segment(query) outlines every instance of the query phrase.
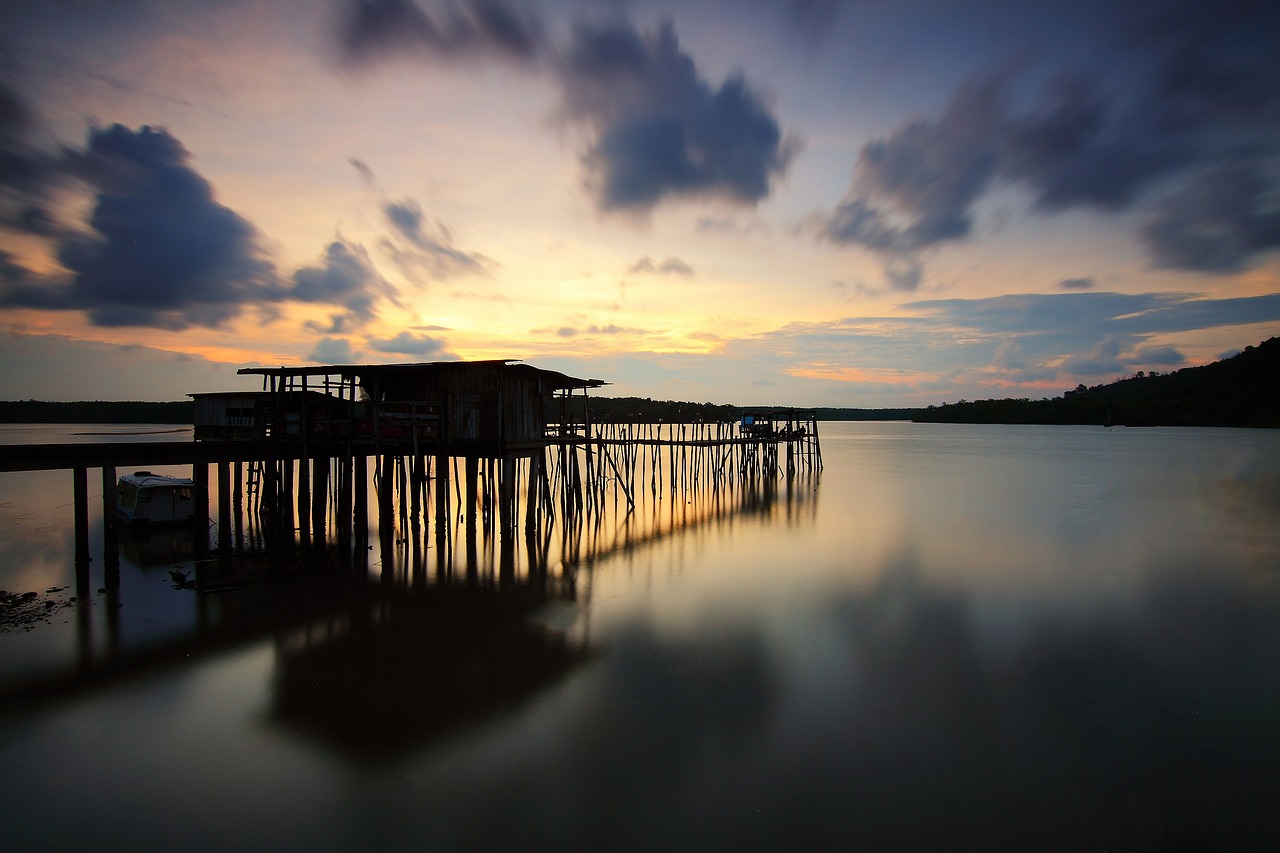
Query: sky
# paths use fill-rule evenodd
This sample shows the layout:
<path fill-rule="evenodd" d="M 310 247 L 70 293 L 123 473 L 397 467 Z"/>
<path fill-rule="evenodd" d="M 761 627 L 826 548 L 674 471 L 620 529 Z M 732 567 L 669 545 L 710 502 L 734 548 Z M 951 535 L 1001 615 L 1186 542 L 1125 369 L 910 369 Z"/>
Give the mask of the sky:
<path fill-rule="evenodd" d="M 0 9 L 0 399 L 182 399 L 188 392 L 257 389 L 238 367 L 506 358 L 612 383 L 604 394 L 747 405 L 910 407 L 968 399 L 1060 396 L 1066 389 L 1211 362 L 1280 333 L 1280 6 L 1274 3 L 1089 0 L 635 0 L 51 0 Z"/>

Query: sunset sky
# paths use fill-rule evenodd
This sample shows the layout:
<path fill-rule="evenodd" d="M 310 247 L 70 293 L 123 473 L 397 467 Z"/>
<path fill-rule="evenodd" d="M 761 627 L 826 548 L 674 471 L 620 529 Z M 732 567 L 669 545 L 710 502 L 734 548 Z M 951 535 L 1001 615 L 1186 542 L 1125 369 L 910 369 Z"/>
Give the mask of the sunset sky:
<path fill-rule="evenodd" d="M 508 358 L 612 383 L 606 394 L 751 405 L 912 406 L 975 398 L 1057 396 L 1074 386 L 1213 361 L 1280 332 L 1280 3 L 976 0 L 692 0 L 681 2 L 466 0 L 124 0 L 6 3 L 0 14 L 0 399 L 182 399 L 187 392 L 257 388 L 238 366 Z"/>

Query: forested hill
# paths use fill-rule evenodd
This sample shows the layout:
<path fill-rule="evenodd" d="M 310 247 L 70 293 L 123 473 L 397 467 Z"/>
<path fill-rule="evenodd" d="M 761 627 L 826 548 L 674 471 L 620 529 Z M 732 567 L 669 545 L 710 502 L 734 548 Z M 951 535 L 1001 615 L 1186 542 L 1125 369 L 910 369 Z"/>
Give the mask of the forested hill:
<path fill-rule="evenodd" d="M 1044 400 L 1017 399 L 966 401 L 919 410 L 913 419 L 918 422 L 957 423 L 1114 424 L 1132 426 L 1209 426 L 1280 427 L 1280 338 L 1271 338 L 1230 358 L 1204 366 L 1187 368 L 1165 374 L 1143 374 L 1092 388 L 1081 386 L 1059 398 Z"/>
<path fill-rule="evenodd" d="M 592 420 L 597 422 L 684 423 L 703 422 L 707 423 L 737 421 L 743 414 L 771 411 L 786 411 L 788 407 L 748 407 L 718 404 L 652 400 L 648 398 L 626 397 L 588 397 L 587 402 L 590 406 Z M 812 410 L 819 421 L 848 420 L 910 420 L 917 409 L 884 409 L 818 408 Z M 574 396 L 569 413 L 572 418 L 581 420 L 583 412 L 583 398 Z"/>
<path fill-rule="evenodd" d="M 28 400 L 24 401 L 0 401 L 0 423 L 94 423 L 191 424 L 193 415 L 193 401 L 161 402 L 115 401 L 50 402 Z"/>

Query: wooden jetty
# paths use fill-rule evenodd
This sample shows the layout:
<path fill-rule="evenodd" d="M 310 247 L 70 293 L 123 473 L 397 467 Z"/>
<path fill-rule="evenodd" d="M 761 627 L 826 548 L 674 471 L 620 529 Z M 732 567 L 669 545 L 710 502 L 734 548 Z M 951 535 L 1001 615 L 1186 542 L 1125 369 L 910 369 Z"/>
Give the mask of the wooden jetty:
<path fill-rule="evenodd" d="M 101 468 L 104 554 L 108 585 L 119 564 L 114 525 L 116 472 L 123 467 L 191 464 L 198 508 L 194 526 L 197 548 L 214 548 L 225 553 L 250 543 L 311 545 L 359 556 L 368 550 L 370 486 L 377 504 L 380 536 L 385 550 L 398 541 L 424 547 L 432 516 L 438 556 L 446 553 L 457 518 L 472 538 L 477 528 L 511 538 L 523 518 L 526 532 L 540 532 L 560 520 L 565 530 L 634 510 L 641 495 L 718 493 L 822 470 L 821 450 L 814 411 L 760 411 L 728 423 L 593 422 L 587 392 L 607 384 L 507 360 L 378 365 L 317 365 L 242 369 L 239 374 L 261 377 L 260 390 L 193 394 L 195 442 L 68 444 L 0 447 L 0 471 L 67 469 L 72 470 L 77 568 L 88 566 L 88 469 Z M 210 465 L 216 469 L 218 503 L 215 527 L 209 515 Z"/>

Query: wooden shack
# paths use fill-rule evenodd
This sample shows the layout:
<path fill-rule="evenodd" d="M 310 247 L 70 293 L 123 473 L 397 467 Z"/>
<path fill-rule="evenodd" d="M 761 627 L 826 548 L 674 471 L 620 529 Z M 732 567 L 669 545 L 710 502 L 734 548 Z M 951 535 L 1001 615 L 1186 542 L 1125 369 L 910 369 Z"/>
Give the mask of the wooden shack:
<path fill-rule="evenodd" d="M 189 394 L 194 403 L 193 419 L 194 437 L 196 441 L 256 441 L 274 437 L 301 438 L 305 433 L 311 437 L 332 438 L 346 437 L 351 431 L 353 403 L 319 391 L 292 391 L 280 392 L 214 392 Z"/>
<path fill-rule="evenodd" d="M 329 409 L 327 434 L 320 435 L 315 415 L 304 418 L 299 428 L 306 437 L 336 437 L 336 419 L 345 418 L 350 425 L 344 435 L 361 442 L 415 444 L 420 450 L 458 455 L 500 456 L 543 447 L 552 439 L 581 433 L 581 426 L 567 423 L 564 403 L 570 395 L 607 384 L 600 380 L 578 378 L 508 360 L 377 365 L 329 365 L 241 369 L 239 373 L 263 376 L 265 405 L 289 408 L 285 401 L 298 394 L 339 401 L 345 408 Z"/>

